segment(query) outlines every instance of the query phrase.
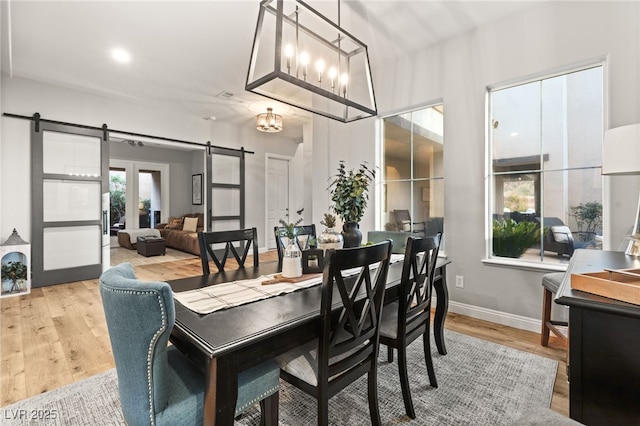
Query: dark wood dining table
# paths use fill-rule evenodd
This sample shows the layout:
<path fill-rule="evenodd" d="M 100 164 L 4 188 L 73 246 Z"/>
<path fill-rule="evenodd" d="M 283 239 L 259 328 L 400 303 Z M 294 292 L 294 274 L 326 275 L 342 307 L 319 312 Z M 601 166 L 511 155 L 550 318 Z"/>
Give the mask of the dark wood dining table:
<path fill-rule="evenodd" d="M 175 303 L 176 321 L 171 336 L 171 342 L 197 364 L 204 372 L 206 377 L 204 401 L 204 425 L 227 426 L 233 424 L 237 390 L 238 373 L 263 361 L 274 357 L 317 337 L 321 294 L 321 285 L 316 286 L 222 310 L 203 315 L 190 310 L 179 302 Z M 277 262 L 261 263 L 257 268 L 251 267 L 168 281 L 174 292 L 188 291 L 222 283 L 254 278 L 277 272 Z M 441 257 L 438 261 L 434 287 L 437 297 L 436 312 L 434 318 L 434 336 L 438 350 L 442 355 L 447 354 L 444 339 L 444 322 L 448 308 L 448 294 L 446 282 L 446 267 L 451 261 Z M 386 296 L 389 301 L 393 298 L 401 277 L 402 261 L 390 265 L 388 274 Z"/>

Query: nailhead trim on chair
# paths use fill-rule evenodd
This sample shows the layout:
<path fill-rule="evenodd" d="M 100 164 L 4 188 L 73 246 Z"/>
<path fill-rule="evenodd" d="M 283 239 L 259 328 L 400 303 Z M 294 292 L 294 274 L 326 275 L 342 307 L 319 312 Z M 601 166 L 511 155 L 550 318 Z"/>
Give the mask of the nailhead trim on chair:
<path fill-rule="evenodd" d="M 150 343 L 147 356 L 147 364 L 148 378 L 149 394 L 150 414 L 151 426 L 155 425 L 155 412 L 153 400 L 153 387 L 152 366 L 152 362 L 155 345 L 159 336 L 166 330 L 167 326 L 167 320 L 165 310 L 162 301 L 161 297 L 156 293 L 162 317 L 162 327 L 156 331 Z"/>
<path fill-rule="evenodd" d="M 268 396 L 273 395 L 276 391 L 280 391 L 278 386 L 276 386 L 264 392 L 260 395 L 257 397 L 252 399 L 242 406 L 240 407 L 236 407 L 236 412 L 239 413 L 243 412 L 243 411 L 249 407 L 254 405 L 261 401 Z"/>
<path fill-rule="evenodd" d="M 153 390 L 152 367 L 152 361 L 155 344 L 160 334 L 161 334 L 167 329 L 167 319 L 165 310 L 160 295 L 155 291 L 134 291 L 108 288 L 113 292 L 130 294 L 141 295 L 149 294 L 156 295 L 158 300 L 162 318 L 162 327 L 158 329 L 151 339 L 147 355 L 148 394 L 150 413 L 150 425 L 155 426 L 155 412 L 153 402 Z"/>

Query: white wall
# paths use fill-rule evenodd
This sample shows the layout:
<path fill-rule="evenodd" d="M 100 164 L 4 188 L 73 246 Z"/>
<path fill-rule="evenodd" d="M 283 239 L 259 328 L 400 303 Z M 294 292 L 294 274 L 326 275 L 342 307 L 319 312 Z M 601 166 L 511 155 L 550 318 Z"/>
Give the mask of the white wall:
<path fill-rule="evenodd" d="M 375 150 L 375 122 L 372 118 L 345 124 L 322 117 L 314 117 L 312 133 L 311 137 L 313 141 L 313 184 L 312 188 L 313 196 L 313 222 L 319 224 L 325 212 L 329 212 L 332 205 L 327 189 L 332 177 L 338 170 L 339 161 L 344 160 L 347 169 L 358 168 L 362 162 L 366 162 L 370 167 L 374 167 L 376 163 Z M 366 231 L 374 229 L 375 207 L 375 194 L 378 186 L 377 182 L 369 191 L 369 202 L 365 215 L 360 223 L 360 228 L 363 234 L 363 241 L 366 241 Z M 341 221 L 338 216 L 337 229 L 342 227 Z M 380 175 L 380 171 L 376 168 L 376 182 Z"/>
<path fill-rule="evenodd" d="M 184 214 L 202 212 L 202 206 L 191 206 L 191 174 L 196 173 L 202 173 L 202 170 L 192 171 L 192 156 L 200 155 L 202 158 L 202 151 L 198 152 L 181 151 L 172 149 L 153 147 L 146 145 L 144 147 L 132 146 L 119 141 L 111 141 L 110 146 L 110 159 L 124 160 L 132 166 L 133 162 L 140 163 L 146 163 L 165 164 L 169 166 L 169 203 L 167 208 L 161 208 L 161 218 L 164 223 L 171 216 L 180 216 Z M 137 210 L 131 211 L 127 210 L 127 220 L 135 219 L 137 227 Z"/>
<path fill-rule="evenodd" d="M 483 263 L 487 243 L 485 233 L 485 106 L 487 86 L 548 72 L 593 58 L 607 57 L 608 107 L 608 128 L 640 122 L 640 2 L 544 2 L 523 13 L 483 27 L 463 36 L 398 61 L 390 61 L 386 69 L 372 69 L 380 116 L 442 98 L 445 106 L 445 152 L 445 230 L 448 257 L 453 261 L 448 270 L 449 283 L 455 282 L 455 275 L 465 276 L 465 289 L 449 285 L 452 310 L 537 331 L 541 312 L 541 279 L 543 272 L 494 266 Z M 329 146 L 328 170 L 333 171 L 339 159 L 345 159 L 351 168 L 361 160 L 374 161 L 376 121 L 370 119 L 345 125 L 316 120 L 313 134 L 314 150 Z M 633 223 L 640 185 L 639 178 L 605 178 L 611 182 L 610 202 L 605 213 L 611 247 L 617 248 L 617 241 Z M 373 228 L 374 211 L 370 208 L 361 224 L 363 233 Z"/>

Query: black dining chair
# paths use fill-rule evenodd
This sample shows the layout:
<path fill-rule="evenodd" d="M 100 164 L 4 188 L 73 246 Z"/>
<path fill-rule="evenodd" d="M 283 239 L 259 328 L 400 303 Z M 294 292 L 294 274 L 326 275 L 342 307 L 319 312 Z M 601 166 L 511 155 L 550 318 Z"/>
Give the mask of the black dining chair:
<path fill-rule="evenodd" d="M 381 425 L 377 393 L 377 362 L 379 342 L 379 326 L 392 245 L 390 240 L 373 245 L 328 251 L 328 260 L 324 265 L 321 293 L 319 337 L 278 357 L 281 369 L 281 378 L 317 399 L 318 425 L 328 425 L 328 400 L 365 373 L 368 377 L 368 401 L 372 425 Z M 356 275 L 346 277 L 347 273 L 354 271 Z M 373 270 L 370 265 L 378 265 Z"/>
<path fill-rule="evenodd" d="M 310 240 L 311 238 L 315 239 L 317 237 L 315 224 L 309 225 L 294 226 L 295 239 L 298 246 L 301 251 L 310 248 Z M 278 271 L 282 271 L 284 251 L 288 242 L 286 227 L 274 227 L 274 232 L 278 257 Z M 302 236 L 306 236 L 306 238 L 298 238 Z"/>
<path fill-rule="evenodd" d="M 430 332 L 430 319 L 431 297 L 438 253 L 442 233 L 438 233 L 434 236 L 421 238 L 409 237 L 405 253 L 398 300 L 384 306 L 380 331 L 380 343 L 387 346 L 389 363 L 393 361 L 393 349 L 397 349 L 399 375 L 406 413 L 412 419 L 416 418 L 409 385 L 409 375 L 407 363 L 407 346 L 422 335 L 424 354 L 429 380 L 432 387 L 438 387 L 431 356 L 429 330 Z"/>
<path fill-rule="evenodd" d="M 243 268 L 251 247 L 253 248 L 252 254 L 253 258 L 253 266 L 258 267 L 259 263 L 257 231 L 255 227 L 250 229 L 209 232 L 199 232 L 198 236 L 203 273 L 204 275 L 210 274 L 209 261 L 213 260 L 219 272 L 223 271 L 227 260 L 230 254 L 234 257 L 240 268 Z M 224 243 L 224 253 L 221 248 L 213 247 Z M 242 255 L 238 254 L 238 249 L 242 250 Z M 234 243 L 238 243 L 237 247 Z"/>

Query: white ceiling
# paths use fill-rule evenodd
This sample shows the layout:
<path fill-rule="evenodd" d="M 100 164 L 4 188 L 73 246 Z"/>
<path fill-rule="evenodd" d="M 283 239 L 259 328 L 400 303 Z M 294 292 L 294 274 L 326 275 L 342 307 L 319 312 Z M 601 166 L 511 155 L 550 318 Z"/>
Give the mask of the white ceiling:
<path fill-rule="evenodd" d="M 241 125 L 253 126 L 255 114 L 265 111 L 267 104 L 284 115 L 285 127 L 301 123 L 309 117 L 306 112 L 267 100 L 244 90 L 249 58 L 259 7 L 259 0 L 216 1 L 60 1 L 2 0 L 2 73 L 93 92 L 101 95 L 182 107 L 187 113 L 202 117 L 211 117 Z M 375 75 L 381 64 L 467 32 L 483 24 L 519 11 L 534 3 L 519 1 L 410 1 L 394 0 L 382 1 L 342 0 L 341 5 L 342 26 L 369 46 L 374 85 L 382 80 Z M 337 0 L 308 0 L 307 4 L 337 22 Z M 118 46 L 131 51 L 132 61 L 126 65 L 115 63 L 110 56 L 110 50 Z M 229 100 L 218 96 L 223 92 L 234 94 Z"/>

